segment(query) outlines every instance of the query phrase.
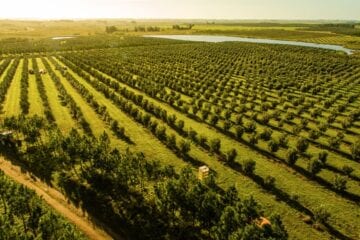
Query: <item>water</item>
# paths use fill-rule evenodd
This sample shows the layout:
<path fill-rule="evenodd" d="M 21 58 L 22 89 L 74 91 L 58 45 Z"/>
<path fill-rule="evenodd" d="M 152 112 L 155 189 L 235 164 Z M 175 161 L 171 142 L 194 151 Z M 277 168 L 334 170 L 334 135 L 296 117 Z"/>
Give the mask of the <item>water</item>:
<path fill-rule="evenodd" d="M 313 43 L 294 41 L 279 40 L 267 39 L 249 38 L 237 37 L 225 36 L 203 35 L 146 35 L 143 37 L 149 37 L 162 38 L 178 40 L 192 41 L 207 42 L 211 42 L 215 43 L 220 42 L 227 42 L 232 41 L 243 42 L 256 43 L 273 44 L 288 45 L 308 47 L 316 48 L 327 49 L 338 51 L 343 51 L 349 55 L 353 53 L 353 50 L 344 47 L 339 45 L 335 45 L 323 44 Z"/>
<path fill-rule="evenodd" d="M 58 40 L 69 39 L 76 38 L 73 36 L 60 36 L 51 38 L 53 40 Z"/>

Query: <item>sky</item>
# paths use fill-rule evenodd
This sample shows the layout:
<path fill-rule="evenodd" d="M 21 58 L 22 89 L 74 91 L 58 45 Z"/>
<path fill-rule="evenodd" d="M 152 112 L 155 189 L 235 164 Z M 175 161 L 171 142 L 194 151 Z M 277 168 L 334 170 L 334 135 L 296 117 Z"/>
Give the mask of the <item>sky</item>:
<path fill-rule="evenodd" d="M 90 18 L 143 18 L 162 19 L 160 18 L 173 19 L 287 19 L 292 20 L 305 19 L 360 20 L 360 0 L 3 0 L 0 6 L 0 18 L 23 18 L 46 19 L 67 19 Z"/>

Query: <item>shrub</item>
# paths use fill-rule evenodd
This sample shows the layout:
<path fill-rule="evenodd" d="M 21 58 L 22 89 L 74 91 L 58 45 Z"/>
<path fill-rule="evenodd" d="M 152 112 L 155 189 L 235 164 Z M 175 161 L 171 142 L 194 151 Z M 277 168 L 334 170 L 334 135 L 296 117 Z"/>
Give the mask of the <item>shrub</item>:
<path fill-rule="evenodd" d="M 156 132 L 155 133 L 157 137 L 161 140 L 166 140 L 166 128 L 163 126 L 159 126 L 156 128 Z"/>
<path fill-rule="evenodd" d="M 285 134 L 280 135 L 278 139 L 279 146 L 284 147 L 282 148 L 287 148 L 288 146 L 288 135 L 284 133 Z"/>
<path fill-rule="evenodd" d="M 252 175 L 254 173 L 256 165 L 256 162 L 255 161 L 251 159 L 246 159 L 248 160 L 244 160 L 242 164 L 242 170 L 243 170 L 245 174 L 250 175 Z"/>
<path fill-rule="evenodd" d="M 197 133 L 194 129 L 190 128 L 191 129 L 188 129 L 187 133 L 188 135 L 192 141 L 196 142 L 196 139 Z"/>
<path fill-rule="evenodd" d="M 210 119 L 210 123 L 211 125 L 216 126 L 217 122 L 218 124 L 219 118 L 217 115 L 212 115 Z"/>
<path fill-rule="evenodd" d="M 227 120 L 225 121 L 224 121 L 223 125 L 223 129 L 224 131 L 228 131 L 231 127 L 232 125 L 231 121 Z"/>
<path fill-rule="evenodd" d="M 307 119 L 303 118 L 301 120 L 301 125 L 303 128 L 307 127 L 309 121 Z"/>
<path fill-rule="evenodd" d="M 344 173 L 345 174 L 348 176 L 352 175 L 351 174 L 354 170 L 351 166 L 345 165 L 342 167 L 342 170 Z"/>
<path fill-rule="evenodd" d="M 305 139 L 301 137 L 297 140 L 296 144 L 296 148 L 298 151 L 298 152 L 302 153 L 306 152 L 307 148 L 308 150 L 309 145 L 308 141 Z"/>
<path fill-rule="evenodd" d="M 176 128 L 181 131 L 183 131 L 184 125 L 184 121 L 182 120 L 178 120 L 176 124 Z"/>
<path fill-rule="evenodd" d="M 312 159 L 308 162 L 307 169 L 311 174 L 315 175 L 321 171 L 323 165 L 321 161 L 317 159 Z"/>
<path fill-rule="evenodd" d="M 267 176 L 266 178 L 265 176 L 264 183 L 264 184 L 267 189 L 273 189 L 275 187 L 275 183 L 276 179 L 275 178 L 271 176 Z"/>
<path fill-rule="evenodd" d="M 212 152 L 219 153 L 221 145 L 221 143 L 220 139 L 212 139 L 210 142 L 210 149 Z"/>
<path fill-rule="evenodd" d="M 335 190 L 340 191 L 345 191 L 347 187 L 347 181 L 346 177 L 340 176 L 341 175 L 336 175 L 334 178 L 333 182 L 333 186 Z"/>
<path fill-rule="evenodd" d="M 256 133 L 252 133 L 251 135 L 250 133 L 249 139 L 249 143 L 253 145 L 256 145 L 258 142 L 258 137 Z"/>
<path fill-rule="evenodd" d="M 182 138 L 182 140 L 180 140 L 179 145 L 180 152 L 183 154 L 187 154 L 190 151 L 191 147 L 190 142 L 186 141 L 185 142 Z"/>
<path fill-rule="evenodd" d="M 205 146 L 207 142 L 207 137 L 203 135 L 199 135 L 198 138 L 198 142 L 201 146 Z"/>
<path fill-rule="evenodd" d="M 277 152 L 279 149 L 279 144 L 278 142 L 274 140 L 270 140 L 268 143 L 269 150 L 272 152 Z"/>
<path fill-rule="evenodd" d="M 235 121 L 236 124 L 238 125 L 242 125 L 243 123 L 243 116 L 241 115 L 237 115 Z"/>
<path fill-rule="evenodd" d="M 328 140 L 328 143 L 330 147 L 337 149 L 340 147 L 341 139 L 340 139 L 336 136 L 332 136 L 334 137 L 330 137 Z"/>
<path fill-rule="evenodd" d="M 254 121 L 250 121 L 246 123 L 245 124 L 245 130 L 247 133 L 251 133 L 255 132 L 256 128 L 256 123 Z"/>
<path fill-rule="evenodd" d="M 167 136 L 167 145 L 172 148 L 176 146 L 176 138 L 175 134 L 169 134 L 171 135 Z"/>
<path fill-rule="evenodd" d="M 315 140 L 319 138 L 321 134 L 321 132 L 317 130 L 310 130 L 309 133 L 309 138 Z"/>
<path fill-rule="evenodd" d="M 237 139 L 241 139 L 244 132 L 244 128 L 241 126 L 236 126 L 235 130 L 235 134 Z"/>
<path fill-rule="evenodd" d="M 292 133 L 295 135 L 299 135 L 299 134 L 302 130 L 302 126 L 299 126 L 295 125 L 292 129 Z"/>
<path fill-rule="evenodd" d="M 233 149 L 229 150 L 226 154 L 226 161 L 230 163 L 233 163 L 234 162 L 237 155 L 237 153 L 236 149 Z"/>
<path fill-rule="evenodd" d="M 324 123 L 323 123 L 319 125 L 318 126 L 319 131 L 324 133 L 324 131 L 325 133 L 328 128 L 328 124 Z"/>
<path fill-rule="evenodd" d="M 271 138 L 272 133 L 273 133 L 271 129 L 265 128 L 260 134 L 260 138 L 265 141 L 269 141 Z"/>
<path fill-rule="evenodd" d="M 356 160 L 360 159 L 360 139 L 357 140 L 357 141 L 352 144 L 351 149 L 351 154 L 353 159 Z"/>
<path fill-rule="evenodd" d="M 318 153 L 318 159 L 324 164 L 326 163 L 328 155 L 328 152 L 326 151 L 322 151 Z"/>
<path fill-rule="evenodd" d="M 295 164 L 298 158 L 298 153 L 296 149 L 292 148 L 288 149 L 288 150 L 286 154 L 286 161 L 289 163 L 287 164 L 293 165 Z"/>
<path fill-rule="evenodd" d="M 330 213 L 322 206 L 320 206 L 320 207 L 314 210 L 314 219 L 316 222 L 317 223 L 323 224 L 327 222 L 330 216 Z"/>
<path fill-rule="evenodd" d="M 269 114 L 265 113 L 264 115 L 263 113 L 262 120 L 263 125 L 264 124 L 268 124 L 271 118 L 271 116 Z"/>

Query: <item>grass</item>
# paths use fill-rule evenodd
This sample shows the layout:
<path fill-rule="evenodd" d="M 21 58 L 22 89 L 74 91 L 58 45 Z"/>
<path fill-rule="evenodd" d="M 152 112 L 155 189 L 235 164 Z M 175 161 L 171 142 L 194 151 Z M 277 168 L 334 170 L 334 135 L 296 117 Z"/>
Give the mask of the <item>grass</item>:
<path fill-rule="evenodd" d="M 89 123 L 90 127 L 94 134 L 94 135 L 98 137 L 105 132 L 109 135 L 116 144 L 122 146 L 120 147 L 124 148 L 124 143 L 115 138 L 112 133 L 109 129 L 107 125 L 102 121 L 96 113 L 88 104 L 82 97 L 71 85 L 66 79 L 63 78 L 59 72 L 56 72 L 56 74 L 60 79 L 60 80 L 67 92 L 74 100 L 77 104 L 83 113 L 84 115 L 85 120 Z M 54 70 L 55 68 L 50 61 L 48 61 L 50 65 Z"/>
<path fill-rule="evenodd" d="M 158 140 L 152 136 L 150 132 L 139 124 L 135 122 L 129 117 L 115 106 L 111 101 L 107 99 L 100 93 L 81 78 L 75 73 L 69 69 L 68 71 L 85 87 L 92 93 L 99 104 L 106 106 L 107 109 L 111 117 L 118 121 L 120 126 L 122 126 L 125 128 L 125 132 L 131 139 L 135 141 L 135 146 L 130 145 L 130 149 L 143 152 L 145 156 L 151 157 L 156 156 L 155 158 L 161 161 L 180 167 L 185 165 L 175 159 L 177 159 L 176 155 L 169 150 Z M 86 116 L 89 111 L 83 111 Z M 123 145 L 122 149 L 129 147 L 127 146 Z M 84 106 L 84 104 L 80 104 L 80 102 L 78 102 L 80 106 Z"/>
<path fill-rule="evenodd" d="M 16 116 L 20 114 L 21 113 L 20 102 L 20 98 L 21 80 L 23 65 L 23 59 L 21 59 L 17 68 L 16 72 L 6 95 L 6 97 L 5 101 L 3 105 L 3 113 L 5 117 Z"/>
<path fill-rule="evenodd" d="M 38 115 L 40 116 L 44 114 L 44 109 L 43 105 L 42 100 L 38 91 L 35 76 L 34 74 L 29 74 L 29 78 L 28 83 L 29 81 L 28 96 L 28 100 L 30 104 L 29 109 L 29 115 Z M 32 61 L 29 61 L 29 69 L 33 69 L 32 65 Z"/>
<path fill-rule="evenodd" d="M 69 132 L 72 128 L 77 128 L 76 124 L 72 118 L 66 106 L 62 106 L 60 103 L 58 96 L 59 94 L 56 88 L 54 82 L 49 78 L 51 77 L 47 74 L 43 75 L 41 75 L 44 83 L 46 93 L 47 93 L 50 108 L 54 116 L 56 123 L 59 127 L 61 129 L 65 132 Z M 41 69 L 45 69 L 44 65 L 43 64 L 39 58 L 36 59 L 40 70 Z"/>

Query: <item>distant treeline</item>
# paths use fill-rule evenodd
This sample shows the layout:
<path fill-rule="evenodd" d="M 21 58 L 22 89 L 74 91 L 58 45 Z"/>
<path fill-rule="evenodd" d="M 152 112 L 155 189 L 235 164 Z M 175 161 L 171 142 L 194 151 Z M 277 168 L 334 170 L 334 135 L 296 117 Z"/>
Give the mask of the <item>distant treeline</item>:
<path fill-rule="evenodd" d="M 157 32 L 161 30 L 160 27 L 156 26 L 135 26 L 134 31 L 137 32 Z M 119 29 L 115 26 L 107 26 L 105 30 L 106 33 L 113 33 L 119 31 L 124 31 L 128 32 L 129 30 L 128 28 L 121 30 Z"/>
<path fill-rule="evenodd" d="M 357 24 L 322 24 L 320 25 L 315 25 L 308 28 L 307 30 L 318 31 L 327 31 L 339 34 L 342 34 L 356 36 L 360 36 L 360 28 L 357 28 Z"/>
<path fill-rule="evenodd" d="M 4 39 L 0 39 L 0 55 L 3 54 L 38 53 L 59 51 L 76 50 L 82 49 L 84 50 L 88 49 L 103 48 L 112 48 L 132 46 L 147 45 L 154 45 L 165 44 L 169 42 L 175 43 L 174 42 L 173 40 L 161 39 L 154 39 L 124 36 L 105 34 L 99 34 L 99 35 L 84 37 L 79 36 L 75 38 L 63 40 L 53 40 L 49 38 L 39 39 L 12 38 Z M 176 43 L 184 43 L 181 41 L 177 41 Z"/>
<path fill-rule="evenodd" d="M 177 25 L 173 25 L 172 28 L 176 30 L 191 30 L 193 28 L 194 24 L 189 24 L 185 26 L 183 26 L 176 24 Z"/>
<path fill-rule="evenodd" d="M 148 27 L 142 26 L 136 26 L 134 30 L 136 31 L 134 32 L 156 32 L 161 30 L 160 27 L 154 26 L 146 26 Z"/>
<path fill-rule="evenodd" d="M 268 22 L 246 23 L 238 23 L 234 22 L 228 23 L 221 23 L 207 22 L 207 24 L 217 24 L 227 26 L 233 26 L 256 27 L 293 27 L 304 28 L 304 30 L 313 31 L 319 31 L 330 32 L 334 33 L 341 34 L 356 36 L 360 36 L 360 28 L 356 26 L 360 26 L 360 23 L 353 22 L 345 23 L 332 23 L 322 24 L 300 23 L 284 23 Z"/>

